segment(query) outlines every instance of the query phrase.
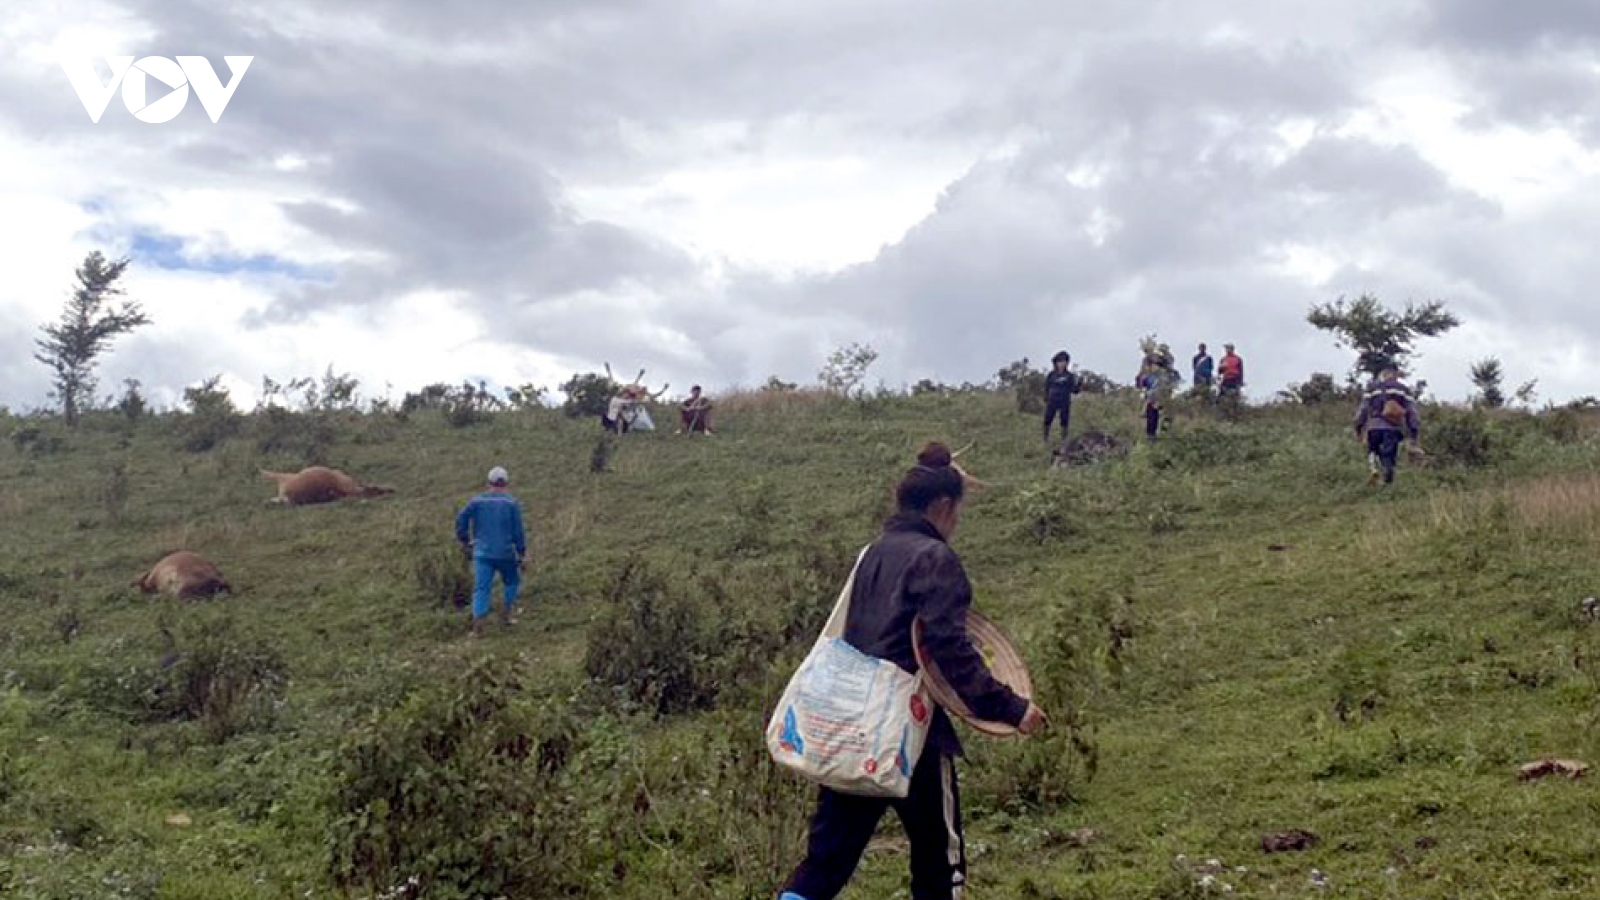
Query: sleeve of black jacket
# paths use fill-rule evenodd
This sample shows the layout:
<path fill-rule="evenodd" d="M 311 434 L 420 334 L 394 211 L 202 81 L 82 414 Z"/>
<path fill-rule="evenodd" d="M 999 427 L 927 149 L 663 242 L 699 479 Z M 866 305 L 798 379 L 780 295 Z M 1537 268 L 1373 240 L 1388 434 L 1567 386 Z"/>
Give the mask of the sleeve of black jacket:
<path fill-rule="evenodd" d="M 908 579 L 908 593 L 917 605 L 917 616 L 923 624 L 923 649 L 936 663 L 950 686 L 979 719 L 1019 725 L 1027 712 L 1028 702 L 994 677 L 973 645 L 967 630 L 967 616 L 972 600 L 971 586 L 958 557 L 947 547 L 942 545 L 924 554 L 914 563 Z"/>

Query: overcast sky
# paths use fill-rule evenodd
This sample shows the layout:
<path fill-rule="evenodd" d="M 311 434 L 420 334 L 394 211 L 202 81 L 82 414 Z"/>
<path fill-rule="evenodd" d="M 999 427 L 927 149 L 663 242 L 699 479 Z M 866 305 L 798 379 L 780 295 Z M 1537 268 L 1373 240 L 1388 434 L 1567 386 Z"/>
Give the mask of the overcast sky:
<path fill-rule="evenodd" d="M 8 0 L 0 31 L 0 403 L 20 409 L 45 402 L 48 372 L 30 357 L 37 326 L 55 317 L 84 253 L 97 247 L 135 259 L 126 285 L 155 323 L 118 343 L 102 367 L 103 393 L 136 376 L 161 400 L 219 371 L 244 399 L 262 382 L 335 369 L 359 376 L 368 395 L 463 379 L 551 385 L 605 363 L 680 387 L 812 379 L 830 349 L 857 340 L 882 352 L 873 375 L 887 382 L 985 380 L 1008 361 L 1069 349 L 1080 364 L 1127 381 L 1151 331 L 1187 356 L 1197 341 L 1238 344 L 1257 398 L 1318 370 L 1344 372 L 1351 357 L 1303 321 L 1310 304 L 1370 292 L 1390 303 L 1443 299 L 1466 323 L 1446 339 L 1425 342 L 1414 372 L 1447 398 L 1465 398 L 1469 362 L 1499 355 L 1512 385 L 1536 377 L 1547 400 L 1596 394 L 1600 212 L 1600 4 L 1587 0 L 1153 0 L 1115 4 L 1092 0 L 535 0 L 444 4 L 427 0 L 292 2 Z M 94 125 L 61 67 L 64 57 L 205 55 L 226 82 L 225 54 L 255 57 L 217 124 L 194 99 L 167 124 L 138 122 L 118 94 Z"/>

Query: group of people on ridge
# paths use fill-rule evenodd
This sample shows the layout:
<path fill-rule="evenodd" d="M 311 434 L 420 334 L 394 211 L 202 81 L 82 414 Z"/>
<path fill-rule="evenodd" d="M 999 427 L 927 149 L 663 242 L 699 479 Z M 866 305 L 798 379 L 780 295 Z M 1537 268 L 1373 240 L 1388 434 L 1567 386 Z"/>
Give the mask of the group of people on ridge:
<path fill-rule="evenodd" d="M 1392 365 L 1383 369 L 1362 395 L 1354 425 L 1358 439 L 1364 441 L 1368 451 L 1370 483 L 1393 483 L 1401 445 L 1409 443 L 1413 453 L 1420 455 L 1420 415 L 1410 389 L 1401 380 L 1400 370 Z M 1169 347 L 1148 337 L 1140 344 L 1144 354 L 1134 384 L 1142 396 L 1146 439 L 1156 441 L 1162 425 L 1165 406 L 1182 380 Z M 1052 426 L 1059 420 L 1062 440 L 1068 438 L 1073 397 L 1082 391 L 1082 378 L 1071 369 L 1071 355 L 1064 350 L 1052 356 L 1052 367 L 1045 377 L 1045 406 L 1043 433 L 1047 447 L 1051 444 Z M 1205 343 L 1200 343 L 1191 363 L 1193 389 L 1208 393 L 1214 386 L 1221 396 L 1240 395 L 1244 385 L 1244 362 L 1232 343 L 1224 344 L 1225 352 L 1220 364 L 1210 356 Z"/>
<path fill-rule="evenodd" d="M 1153 441 L 1159 436 L 1166 403 L 1183 379 L 1176 369 L 1175 359 L 1168 345 L 1157 343 L 1152 336 L 1141 341 L 1143 356 L 1133 384 L 1142 396 L 1146 438 Z M 1068 437 L 1072 398 L 1082 390 L 1082 378 L 1071 370 L 1071 355 L 1064 350 L 1052 356 L 1052 369 L 1046 374 L 1045 387 L 1046 399 L 1043 432 L 1046 445 L 1050 446 L 1052 426 L 1059 419 L 1063 441 Z M 1222 395 L 1239 395 L 1244 387 L 1244 362 L 1231 343 L 1225 345 L 1225 354 L 1219 367 L 1202 342 L 1192 361 L 1192 384 L 1196 391 L 1208 392 L 1214 385 Z"/>
<path fill-rule="evenodd" d="M 656 397 L 640 384 L 631 384 L 622 387 L 610 400 L 600 420 L 603 430 L 616 434 L 625 434 L 631 431 L 653 431 L 655 426 L 646 404 Z M 679 404 L 680 425 L 677 434 L 714 434 L 711 423 L 712 402 L 703 394 L 701 386 L 695 384 L 686 399 Z"/>

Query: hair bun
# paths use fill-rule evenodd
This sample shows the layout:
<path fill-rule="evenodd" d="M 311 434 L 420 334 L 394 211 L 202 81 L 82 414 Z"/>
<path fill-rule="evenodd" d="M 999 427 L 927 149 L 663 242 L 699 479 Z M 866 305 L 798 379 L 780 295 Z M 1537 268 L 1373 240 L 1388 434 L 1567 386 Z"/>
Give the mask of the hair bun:
<path fill-rule="evenodd" d="M 918 464 L 929 468 L 941 468 L 951 466 L 953 459 L 951 452 L 947 446 L 939 442 L 930 442 L 922 448 L 917 457 Z"/>

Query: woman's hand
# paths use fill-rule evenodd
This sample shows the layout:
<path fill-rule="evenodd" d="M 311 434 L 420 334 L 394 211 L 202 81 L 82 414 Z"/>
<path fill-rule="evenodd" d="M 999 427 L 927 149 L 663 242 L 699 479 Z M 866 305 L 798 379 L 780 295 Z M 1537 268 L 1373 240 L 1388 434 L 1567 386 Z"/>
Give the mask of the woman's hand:
<path fill-rule="evenodd" d="M 1030 700 L 1027 711 L 1018 727 L 1019 732 L 1024 735 L 1032 735 L 1044 729 L 1048 724 L 1048 718 L 1042 709 Z"/>

